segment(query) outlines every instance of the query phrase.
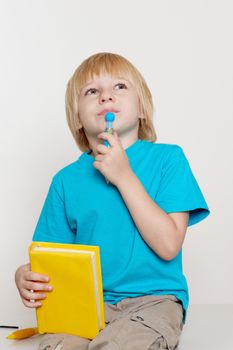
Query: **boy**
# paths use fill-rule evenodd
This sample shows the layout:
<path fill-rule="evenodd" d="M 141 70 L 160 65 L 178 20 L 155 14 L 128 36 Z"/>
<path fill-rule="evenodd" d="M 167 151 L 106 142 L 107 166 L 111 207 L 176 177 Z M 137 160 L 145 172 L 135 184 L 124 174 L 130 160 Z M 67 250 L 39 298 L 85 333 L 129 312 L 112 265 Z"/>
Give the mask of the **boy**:
<path fill-rule="evenodd" d="M 54 176 L 33 237 L 34 241 L 43 241 L 97 245 L 100 247 L 105 307 L 105 316 L 107 327 L 92 341 L 78 337 L 62 334 L 45 336 L 40 346 L 40 350 L 55 349 L 59 343 L 62 350 L 75 349 L 135 349 L 173 349 L 177 346 L 186 316 L 189 300 L 187 283 L 182 271 L 182 246 L 188 226 L 192 225 L 204 219 L 210 212 L 181 146 L 155 143 L 156 137 L 152 119 L 153 107 L 151 94 L 144 79 L 135 67 L 127 60 L 121 56 L 109 53 L 99 53 L 88 58 L 77 68 L 68 84 L 66 95 L 66 110 L 69 127 L 78 146 L 83 153 L 77 161 L 62 169 Z M 50 277 L 31 272 L 29 264 L 19 268 L 16 273 L 16 281 L 23 303 L 28 307 L 40 307 L 47 292 L 52 291 L 46 283 Z M 104 115 L 110 111 L 115 113 L 114 135 L 104 133 L 105 127 Z M 100 143 L 104 140 L 108 140 L 110 148 Z"/>

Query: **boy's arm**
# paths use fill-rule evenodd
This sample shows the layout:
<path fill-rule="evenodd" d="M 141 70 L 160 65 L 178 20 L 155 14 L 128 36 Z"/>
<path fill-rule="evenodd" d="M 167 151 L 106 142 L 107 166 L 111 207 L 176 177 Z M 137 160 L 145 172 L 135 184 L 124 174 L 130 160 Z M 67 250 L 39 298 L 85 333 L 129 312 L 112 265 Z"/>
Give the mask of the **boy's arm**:
<path fill-rule="evenodd" d="M 165 260 L 171 260 L 178 254 L 182 246 L 187 228 L 189 212 L 181 212 L 168 214 L 157 205 L 147 193 L 135 174 L 131 170 L 126 177 L 121 178 L 117 184 L 117 187 L 141 235 L 146 242 L 159 256 Z"/>

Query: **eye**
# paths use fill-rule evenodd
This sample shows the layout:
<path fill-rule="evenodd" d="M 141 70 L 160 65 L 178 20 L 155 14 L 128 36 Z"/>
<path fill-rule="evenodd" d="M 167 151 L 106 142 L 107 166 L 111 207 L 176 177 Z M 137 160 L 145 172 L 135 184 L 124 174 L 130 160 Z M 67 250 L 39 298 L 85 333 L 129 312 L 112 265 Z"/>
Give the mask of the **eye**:
<path fill-rule="evenodd" d="M 122 83 L 119 83 L 114 86 L 119 87 L 119 90 L 123 89 L 127 89 L 127 88 L 126 84 Z"/>
<path fill-rule="evenodd" d="M 93 88 L 88 89 L 85 93 L 85 95 L 91 95 L 96 93 L 97 91 L 97 89 Z"/>

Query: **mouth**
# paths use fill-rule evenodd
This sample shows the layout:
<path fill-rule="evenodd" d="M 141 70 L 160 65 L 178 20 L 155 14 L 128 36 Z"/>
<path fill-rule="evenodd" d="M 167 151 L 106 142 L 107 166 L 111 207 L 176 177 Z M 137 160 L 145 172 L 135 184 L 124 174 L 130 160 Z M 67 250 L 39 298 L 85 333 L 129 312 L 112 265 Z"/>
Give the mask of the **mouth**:
<path fill-rule="evenodd" d="M 99 113 L 96 115 L 100 116 L 104 115 L 109 112 L 115 113 L 119 113 L 120 111 L 119 110 L 111 109 L 112 110 L 108 109 L 105 109 L 103 110 Z"/>

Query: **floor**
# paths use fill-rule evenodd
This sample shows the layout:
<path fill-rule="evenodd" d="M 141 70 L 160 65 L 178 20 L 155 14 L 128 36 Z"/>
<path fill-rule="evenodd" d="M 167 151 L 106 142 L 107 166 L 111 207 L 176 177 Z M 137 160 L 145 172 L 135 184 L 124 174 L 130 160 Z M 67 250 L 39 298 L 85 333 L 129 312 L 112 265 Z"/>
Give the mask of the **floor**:
<path fill-rule="evenodd" d="M 186 324 L 183 329 L 178 350 L 226 350 L 233 349 L 233 304 L 229 305 L 190 305 L 189 307 Z M 20 350 L 36 350 L 40 340 L 40 336 L 35 336 L 28 339 L 19 341 L 7 340 L 6 337 L 11 331 L 4 329 L 0 329 L 0 349 L 3 350 L 13 349 Z"/>

